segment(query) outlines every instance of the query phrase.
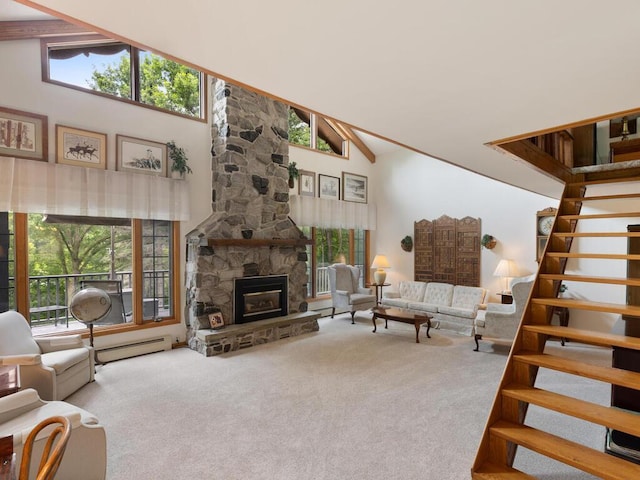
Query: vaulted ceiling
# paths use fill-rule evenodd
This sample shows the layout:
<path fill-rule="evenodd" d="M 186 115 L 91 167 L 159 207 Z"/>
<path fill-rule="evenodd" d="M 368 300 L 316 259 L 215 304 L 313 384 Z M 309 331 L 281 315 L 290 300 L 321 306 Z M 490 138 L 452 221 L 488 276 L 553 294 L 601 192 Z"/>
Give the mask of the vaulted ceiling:
<path fill-rule="evenodd" d="M 351 0 L 243 2 L 186 0 L 172 1 L 110 0 L 104 3 L 81 0 L 19 0 L 25 4 L 193 64 L 219 76 L 272 95 L 424 153 L 490 177 L 552 197 L 560 196 L 562 184 L 519 160 L 486 145 L 490 142 L 640 107 L 640 65 L 632 51 L 640 42 L 640 1 L 620 0 L 614 4 L 592 0 L 545 0 L 522 2 L 507 0 L 399 0 L 391 3 Z"/>

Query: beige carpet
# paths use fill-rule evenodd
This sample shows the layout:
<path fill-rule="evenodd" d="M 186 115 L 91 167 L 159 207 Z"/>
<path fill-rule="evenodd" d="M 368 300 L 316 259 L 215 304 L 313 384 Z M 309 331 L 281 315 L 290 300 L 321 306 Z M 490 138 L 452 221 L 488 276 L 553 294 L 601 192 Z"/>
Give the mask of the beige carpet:
<path fill-rule="evenodd" d="M 185 348 L 128 359 L 98 366 L 96 380 L 66 400 L 95 413 L 108 431 L 108 480 L 161 479 L 319 479 L 467 479 L 506 358 L 506 348 L 483 342 L 481 352 L 473 352 L 473 339 L 450 332 L 433 329 L 429 340 L 421 330 L 421 344 L 416 344 L 413 326 L 393 322 L 373 335 L 370 316 L 359 312 L 354 326 L 347 315 L 321 319 L 319 332 L 209 358 Z M 517 461 L 542 478 L 574 480 L 593 477 L 544 461 L 521 449 Z M 609 387 L 546 374 L 546 382 L 556 384 L 560 390 L 581 389 L 586 397 L 605 404 L 609 401 Z M 532 421 L 550 422 L 575 431 L 575 435 L 601 449 L 604 435 L 601 428 L 562 426 L 552 414 L 531 412 Z M 597 361 L 608 362 L 608 352 L 568 343 L 563 352 L 595 354 Z"/>

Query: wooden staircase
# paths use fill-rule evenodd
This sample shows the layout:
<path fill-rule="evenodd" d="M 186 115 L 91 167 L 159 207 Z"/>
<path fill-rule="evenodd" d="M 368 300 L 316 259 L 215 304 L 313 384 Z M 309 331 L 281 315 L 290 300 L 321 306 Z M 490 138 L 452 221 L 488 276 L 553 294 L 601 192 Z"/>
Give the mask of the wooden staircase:
<path fill-rule="evenodd" d="M 554 308 L 561 307 L 577 311 L 597 312 L 608 315 L 640 316 L 640 306 L 589 300 L 581 298 L 558 298 L 561 282 L 580 282 L 584 284 L 597 284 L 602 290 L 616 285 L 623 290 L 628 286 L 640 286 L 640 278 L 609 277 L 566 273 L 568 262 L 640 260 L 640 255 L 627 253 L 627 245 L 612 250 L 611 246 L 617 237 L 618 247 L 627 238 L 640 236 L 638 232 L 616 231 L 576 231 L 579 223 L 586 228 L 606 219 L 628 219 L 627 224 L 640 223 L 640 193 L 628 193 L 630 182 L 640 182 L 638 177 L 626 178 L 609 178 L 605 175 L 574 176 L 566 186 L 530 298 L 508 359 L 471 472 L 472 479 L 531 479 L 536 477 L 513 468 L 516 453 L 520 447 L 604 479 L 640 479 L 640 464 L 591 448 L 554 434 L 525 425 L 529 405 L 640 437 L 640 415 L 614 407 L 597 404 L 535 387 L 539 369 L 549 369 L 609 384 L 640 390 L 640 374 L 610 366 L 594 365 L 566 355 L 557 355 L 559 348 L 544 349 L 550 338 L 568 339 L 567 350 L 580 343 L 602 347 L 640 350 L 640 338 L 552 325 Z M 621 193 L 598 194 L 605 184 L 610 191 L 620 187 Z M 584 206 L 597 212 L 580 214 Z M 579 251 L 586 240 L 590 251 Z M 634 202 L 636 208 L 625 211 Z M 600 444 L 605 443 L 604 430 Z M 594 195 L 587 195 L 593 189 Z"/>

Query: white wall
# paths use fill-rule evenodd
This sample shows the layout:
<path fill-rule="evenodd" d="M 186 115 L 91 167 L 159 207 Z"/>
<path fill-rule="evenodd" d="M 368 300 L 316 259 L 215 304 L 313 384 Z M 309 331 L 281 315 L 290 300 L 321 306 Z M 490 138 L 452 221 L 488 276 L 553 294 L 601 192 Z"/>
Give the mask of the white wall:
<path fill-rule="evenodd" d="M 496 293 L 505 289 L 501 279 L 494 277 L 493 273 L 499 261 L 504 258 L 514 259 L 524 275 L 536 272 L 539 265 L 535 262 L 536 221 L 536 211 L 552 206 L 557 207 L 558 201 L 486 178 L 424 155 L 403 149 L 377 158 L 372 187 L 372 200 L 377 203 L 378 215 L 378 228 L 372 238 L 372 253 L 386 253 L 392 268 L 388 271 L 387 280 L 393 284 L 401 280 L 414 279 L 414 250 L 408 253 L 401 249 L 400 242 L 407 234 L 414 238 L 414 222 L 424 219 L 433 220 L 443 215 L 458 218 L 469 216 L 481 219 L 482 234 L 491 234 L 499 241 L 493 250 L 481 249 L 481 285 L 489 290 L 487 301 L 500 302 Z"/>

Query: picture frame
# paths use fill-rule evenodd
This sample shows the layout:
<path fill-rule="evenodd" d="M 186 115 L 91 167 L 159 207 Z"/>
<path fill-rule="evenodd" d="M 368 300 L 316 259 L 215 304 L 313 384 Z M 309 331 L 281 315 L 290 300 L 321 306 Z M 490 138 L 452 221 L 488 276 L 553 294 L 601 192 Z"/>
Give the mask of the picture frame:
<path fill-rule="evenodd" d="M 107 156 L 107 134 L 60 125 L 56 125 L 56 163 L 70 165 L 92 168 L 105 169 Z"/>
<path fill-rule="evenodd" d="M 158 176 L 167 176 L 167 145 L 164 143 L 117 134 L 116 137 L 116 170 L 121 171 L 125 171 Z"/>
<path fill-rule="evenodd" d="M 210 313 L 208 316 L 210 324 L 210 328 L 213 329 L 218 329 L 224 327 L 225 324 L 222 312 L 213 312 L 215 313 Z"/>
<path fill-rule="evenodd" d="M 318 193 L 320 198 L 326 198 L 330 199 L 339 200 L 340 198 L 340 178 L 323 174 L 319 174 L 318 185 Z"/>
<path fill-rule="evenodd" d="M 315 172 L 308 171 L 304 170 L 299 170 L 298 183 L 299 191 L 299 195 L 304 196 L 310 196 L 315 197 Z"/>
<path fill-rule="evenodd" d="M 48 160 L 48 116 L 22 111 L 0 106 L 0 155 L 47 162 Z"/>
<path fill-rule="evenodd" d="M 361 203 L 367 203 L 368 199 L 368 177 L 348 172 L 342 172 L 342 200 Z"/>

